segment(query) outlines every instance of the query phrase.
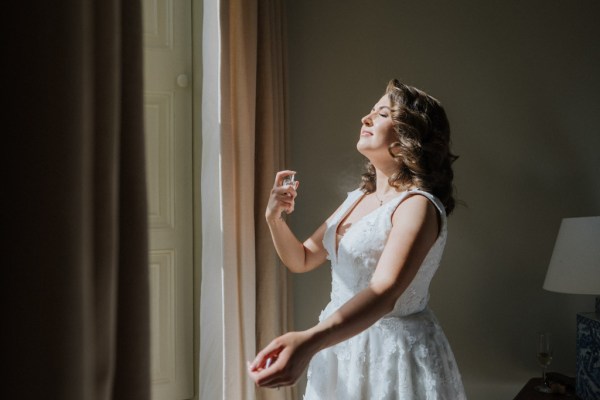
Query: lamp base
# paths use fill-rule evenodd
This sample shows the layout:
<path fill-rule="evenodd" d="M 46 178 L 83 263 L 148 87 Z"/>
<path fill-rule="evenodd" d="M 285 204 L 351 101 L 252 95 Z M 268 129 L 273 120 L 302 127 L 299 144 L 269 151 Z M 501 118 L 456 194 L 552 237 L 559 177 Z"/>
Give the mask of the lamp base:
<path fill-rule="evenodd" d="M 598 313 L 595 312 L 591 313 L 577 313 L 577 320 L 576 364 L 576 394 L 583 400 L 595 400 L 600 399 L 600 321 Z"/>

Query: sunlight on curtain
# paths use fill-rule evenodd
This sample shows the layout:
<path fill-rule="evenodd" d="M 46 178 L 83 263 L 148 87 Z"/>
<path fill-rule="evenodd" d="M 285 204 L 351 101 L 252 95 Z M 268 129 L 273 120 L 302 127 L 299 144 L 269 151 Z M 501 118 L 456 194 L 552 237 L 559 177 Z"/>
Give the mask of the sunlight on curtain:
<path fill-rule="evenodd" d="M 220 126 L 219 64 L 220 56 L 219 13 L 217 0 L 205 0 L 203 4 L 203 46 L 202 143 L 201 193 L 202 215 L 202 281 L 201 285 L 199 387 L 201 399 L 223 399 L 223 341 L 222 270 L 222 236 L 223 228 L 221 215 Z"/>
<path fill-rule="evenodd" d="M 246 361 L 255 355 L 255 304 L 254 259 L 253 178 L 254 104 L 254 81 L 250 79 L 230 83 L 230 65 L 246 66 L 242 63 L 231 63 L 227 60 L 229 53 L 222 45 L 228 43 L 227 29 L 223 29 L 222 22 L 229 20 L 223 14 L 228 15 L 229 6 L 226 2 L 204 1 L 203 48 L 203 146 L 201 182 L 203 249 L 200 324 L 200 399 L 254 399 L 254 386 L 246 374 Z M 238 90 L 243 93 L 244 103 L 234 104 Z M 242 49 L 249 49 L 252 53 L 251 47 L 243 45 Z"/>
<path fill-rule="evenodd" d="M 266 1 L 248 0 L 205 0 L 204 6 L 203 44 L 202 163 L 201 181 L 203 254 L 200 317 L 200 398 L 217 400 L 290 399 L 291 389 L 277 391 L 257 390 L 247 374 L 246 362 L 255 357 L 257 338 L 260 346 L 288 329 L 289 313 L 287 273 L 278 265 L 263 216 L 267 198 L 276 171 L 283 166 L 285 128 L 283 38 L 281 0 Z"/>

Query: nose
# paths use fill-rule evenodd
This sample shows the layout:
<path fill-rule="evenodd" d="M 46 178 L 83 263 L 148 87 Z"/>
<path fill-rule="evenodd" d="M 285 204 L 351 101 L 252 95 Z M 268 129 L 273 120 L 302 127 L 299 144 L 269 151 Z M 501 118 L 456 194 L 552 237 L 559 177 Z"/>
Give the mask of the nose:
<path fill-rule="evenodd" d="M 372 117 L 372 113 L 370 113 L 365 116 L 361 118 L 361 122 L 362 124 L 367 126 L 371 126 L 372 122 L 371 115 Z"/>

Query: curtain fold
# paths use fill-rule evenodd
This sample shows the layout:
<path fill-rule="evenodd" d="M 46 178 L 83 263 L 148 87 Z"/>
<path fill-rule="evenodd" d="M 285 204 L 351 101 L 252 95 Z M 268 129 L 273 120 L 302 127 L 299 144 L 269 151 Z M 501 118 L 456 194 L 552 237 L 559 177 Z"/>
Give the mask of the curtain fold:
<path fill-rule="evenodd" d="M 256 243 L 256 298 L 257 303 L 256 336 L 257 348 L 262 350 L 272 339 L 292 329 L 291 300 L 291 289 L 287 269 L 280 263 L 273 246 L 264 214 L 276 172 L 288 167 L 287 134 L 286 85 L 287 71 L 285 47 L 286 35 L 284 4 L 283 0 L 263 0 L 258 2 L 257 71 L 256 137 L 255 180 L 256 193 L 255 197 Z M 259 389 L 256 396 L 258 400 L 281 400 L 292 399 L 295 393 L 293 388 L 288 387 L 277 390 Z"/>
<path fill-rule="evenodd" d="M 200 332 L 200 398 L 221 399 L 290 399 L 292 390 L 257 390 L 247 374 L 246 361 L 253 359 L 258 348 L 289 328 L 288 274 L 278 265 L 264 217 L 264 211 L 275 173 L 285 165 L 285 62 L 282 0 L 215 0 L 204 2 L 203 51 L 204 69 L 203 86 L 203 128 L 202 193 L 203 247 Z"/>
<path fill-rule="evenodd" d="M 45 1 L 11 2 L 6 11 L 11 17 L 5 28 L 10 39 L 8 49 L 11 102 L 4 156 L 11 173 L 6 185 L 9 204 L 3 225 L 11 234 L 10 245 L 3 281 L 8 287 L 2 292 L 8 306 L 7 336 L 8 398 L 104 399 L 150 399 L 147 231 L 142 89 L 141 6 L 139 2 L 114 0 L 99 2 L 73 0 L 54 3 Z"/>
<path fill-rule="evenodd" d="M 224 347 L 224 361 L 226 372 L 224 376 L 224 399 L 253 399 L 254 387 L 246 372 L 246 361 L 252 359 L 256 349 L 254 328 L 256 311 L 255 298 L 254 189 L 255 114 L 256 100 L 256 2 L 246 0 L 221 1 L 221 112 L 221 154 L 223 221 L 223 283 L 224 331 L 226 335 Z"/>

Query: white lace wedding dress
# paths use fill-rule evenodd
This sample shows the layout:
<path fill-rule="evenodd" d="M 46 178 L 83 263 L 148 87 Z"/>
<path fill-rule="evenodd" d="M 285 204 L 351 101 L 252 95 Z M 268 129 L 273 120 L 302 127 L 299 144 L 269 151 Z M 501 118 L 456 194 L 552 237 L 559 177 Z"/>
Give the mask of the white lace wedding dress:
<path fill-rule="evenodd" d="M 425 196 L 432 201 L 440 212 L 442 225 L 439 236 L 420 268 L 414 279 L 398 300 L 392 312 L 386 315 L 368 329 L 345 341 L 316 353 L 308 368 L 308 383 L 303 400 L 459 400 L 466 399 L 459 371 L 449 344 L 433 313 L 427 308 L 429 284 L 440 263 L 447 236 L 447 226 L 444 208 L 440 201 L 430 194 L 419 190 L 406 191 L 399 197 L 383 205 L 353 224 L 341 239 L 337 251 L 335 247 L 337 226 L 364 194 L 358 189 L 350 193 L 337 214 L 330 220 L 323 240 L 332 268 L 332 283 L 331 300 L 318 318 L 321 322 L 361 290 L 367 287 L 384 247 L 391 228 L 391 217 L 398 204 L 409 196 L 417 194 Z"/>

